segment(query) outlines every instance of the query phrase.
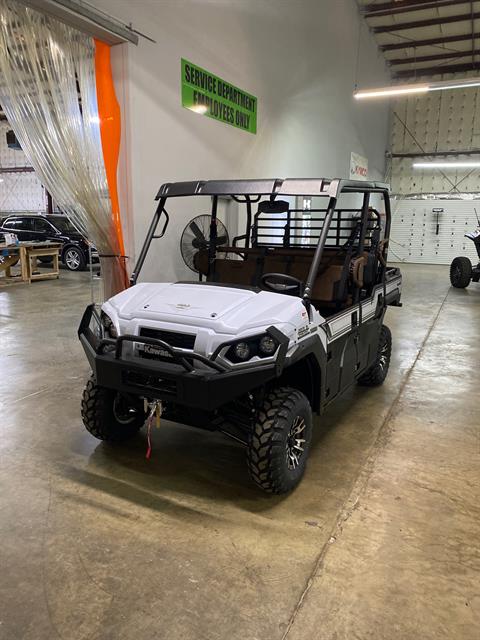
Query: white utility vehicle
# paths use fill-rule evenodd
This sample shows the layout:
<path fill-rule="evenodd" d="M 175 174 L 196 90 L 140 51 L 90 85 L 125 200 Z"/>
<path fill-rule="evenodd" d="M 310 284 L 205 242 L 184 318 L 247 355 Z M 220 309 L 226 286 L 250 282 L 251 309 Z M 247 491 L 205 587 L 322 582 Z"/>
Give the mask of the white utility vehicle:
<path fill-rule="evenodd" d="M 165 183 L 157 195 L 158 205 L 132 278 L 132 286 L 104 303 L 99 314 L 93 305 L 87 307 L 78 332 L 93 372 L 82 399 L 82 415 L 86 429 L 100 440 L 121 441 L 131 437 L 156 414 L 174 421 L 211 430 L 219 430 L 245 445 L 250 473 L 257 485 L 269 493 L 284 493 L 296 487 L 304 472 L 312 437 L 312 412 L 320 414 L 356 382 L 369 386 L 382 384 L 388 372 L 391 350 L 391 335 L 383 320 L 387 305 L 401 306 L 401 273 L 386 264 L 391 215 L 388 184 L 334 179 L 275 179 Z M 211 205 L 208 236 L 193 228 L 194 265 L 200 279 L 171 283 L 136 283 L 152 240 L 165 235 L 169 220 L 167 209 L 170 199 L 189 197 Z M 238 211 L 245 209 L 246 231 L 226 244 L 227 236 L 218 234 L 219 202 L 238 203 Z M 339 196 L 359 200 L 359 208 L 339 208 Z M 156 235 L 161 217 L 165 219 L 161 233 Z M 308 202 L 308 208 L 297 208 L 297 202 Z"/>

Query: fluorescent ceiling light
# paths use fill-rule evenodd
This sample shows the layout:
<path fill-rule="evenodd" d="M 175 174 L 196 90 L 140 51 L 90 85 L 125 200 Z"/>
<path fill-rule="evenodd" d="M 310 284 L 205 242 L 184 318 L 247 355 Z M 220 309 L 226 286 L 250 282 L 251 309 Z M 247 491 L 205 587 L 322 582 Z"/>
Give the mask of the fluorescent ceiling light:
<path fill-rule="evenodd" d="M 443 169 L 466 168 L 480 168 L 480 161 L 459 161 L 453 162 L 443 161 L 433 161 L 431 162 L 414 162 L 412 166 L 416 169 Z"/>
<path fill-rule="evenodd" d="M 190 107 L 188 108 L 191 110 L 195 112 L 200 114 L 204 114 L 207 113 L 208 109 L 208 108 L 206 105 L 198 104 Z"/>
<path fill-rule="evenodd" d="M 354 92 L 355 99 L 359 99 L 383 97 L 407 94 L 420 93 L 425 93 L 429 91 L 428 85 L 416 85 L 418 86 L 405 87 L 397 86 L 399 87 L 394 87 L 375 89 L 370 89 L 362 91 L 358 91 Z"/>
<path fill-rule="evenodd" d="M 426 93 L 432 91 L 469 88 L 480 86 L 480 78 L 476 77 L 455 80 L 405 85 L 392 85 L 394 86 L 367 89 L 353 92 L 355 99 L 360 99 L 397 96 L 421 93 Z"/>

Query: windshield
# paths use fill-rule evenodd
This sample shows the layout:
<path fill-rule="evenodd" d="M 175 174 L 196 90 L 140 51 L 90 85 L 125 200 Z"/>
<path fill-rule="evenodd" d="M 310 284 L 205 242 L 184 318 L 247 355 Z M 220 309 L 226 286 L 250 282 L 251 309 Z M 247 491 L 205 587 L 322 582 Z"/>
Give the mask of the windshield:
<path fill-rule="evenodd" d="M 57 229 L 63 233 L 74 234 L 78 234 L 79 232 L 67 218 L 60 217 L 51 218 L 51 221 Z"/>

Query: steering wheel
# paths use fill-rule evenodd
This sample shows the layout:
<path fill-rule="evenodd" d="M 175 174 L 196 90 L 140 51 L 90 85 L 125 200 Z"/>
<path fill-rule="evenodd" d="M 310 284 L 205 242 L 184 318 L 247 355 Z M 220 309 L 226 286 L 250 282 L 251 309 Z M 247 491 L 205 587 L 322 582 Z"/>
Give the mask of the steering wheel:
<path fill-rule="evenodd" d="M 301 295 L 304 285 L 302 281 L 290 275 L 278 273 L 266 273 L 262 275 L 260 280 L 261 284 L 266 290 L 278 293 L 282 293 L 290 295 Z"/>

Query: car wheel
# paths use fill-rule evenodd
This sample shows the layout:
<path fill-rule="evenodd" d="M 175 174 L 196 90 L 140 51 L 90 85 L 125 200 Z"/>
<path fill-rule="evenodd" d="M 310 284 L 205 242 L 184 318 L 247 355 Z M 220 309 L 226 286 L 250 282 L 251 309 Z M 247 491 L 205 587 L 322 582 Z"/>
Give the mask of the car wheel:
<path fill-rule="evenodd" d="M 247 461 L 252 479 L 261 489 L 268 493 L 281 494 L 291 491 L 298 485 L 304 473 L 312 436 L 312 413 L 310 404 L 305 395 L 295 388 L 283 387 L 271 391 L 265 399 L 252 432 L 247 449 Z"/>
<path fill-rule="evenodd" d="M 470 283 L 472 276 L 472 265 L 470 259 L 466 257 L 456 257 L 452 262 L 450 268 L 450 280 L 453 287 L 458 288 L 466 288 Z"/>
<path fill-rule="evenodd" d="M 63 258 L 63 262 L 68 269 L 72 271 L 80 271 L 85 269 L 86 265 L 86 261 L 85 257 L 83 253 L 79 248 L 75 247 L 69 247 L 64 251 Z"/>
<path fill-rule="evenodd" d="M 392 338 L 390 330 L 386 325 L 382 325 L 380 335 L 376 356 L 374 363 L 358 380 L 358 384 L 365 386 L 378 386 L 382 384 L 386 378 L 388 371 L 391 357 L 392 343 Z"/>
<path fill-rule="evenodd" d="M 83 393 L 81 408 L 82 420 L 87 431 L 98 439 L 114 443 L 126 441 L 136 435 L 146 420 L 143 404 L 135 398 L 123 395 L 113 390 L 98 386 L 93 376 L 88 381 Z"/>

